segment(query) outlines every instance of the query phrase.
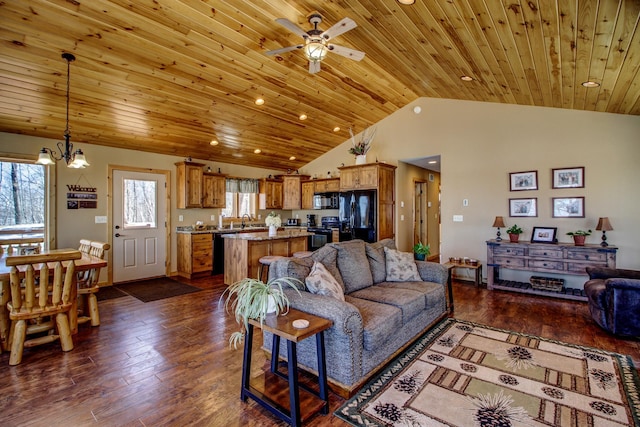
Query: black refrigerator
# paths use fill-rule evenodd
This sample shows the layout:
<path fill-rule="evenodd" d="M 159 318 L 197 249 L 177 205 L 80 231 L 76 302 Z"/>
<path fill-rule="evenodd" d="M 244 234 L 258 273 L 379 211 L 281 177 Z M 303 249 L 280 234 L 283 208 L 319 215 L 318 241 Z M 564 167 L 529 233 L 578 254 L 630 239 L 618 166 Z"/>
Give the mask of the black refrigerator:
<path fill-rule="evenodd" d="M 368 190 L 364 191 L 353 191 L 340 193 L 339 209 L 339 213 L 341 225 L 341 231 L 346 234 L 348 233 L 352 239 L 360 239 L 369 242 L 373 242 L 377 241 L 376 219 L 376 190 Z"/>

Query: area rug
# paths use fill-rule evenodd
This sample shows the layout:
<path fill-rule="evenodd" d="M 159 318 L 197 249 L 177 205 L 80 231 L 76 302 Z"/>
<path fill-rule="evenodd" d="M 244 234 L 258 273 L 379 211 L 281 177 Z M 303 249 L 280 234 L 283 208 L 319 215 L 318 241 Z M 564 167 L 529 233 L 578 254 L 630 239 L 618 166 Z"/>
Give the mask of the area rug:
<path fill-rule="evenodd" d="M 172 279 L 167 277 L 163 277 L 115 285 L 115 287 L 145 303 L 172 297 L 201 291 L 201 289 Z"/>
<path fill-rule="evenodd" d="M 411 347 L 395 359 L 376 377 L 335 412 L 336 416 L 355 426 L 595 426 L 640 426 L 640 380 L 630 357 L 597 349 L 579 346 L 453 319 L 446 319 L 424 335 Z"/>

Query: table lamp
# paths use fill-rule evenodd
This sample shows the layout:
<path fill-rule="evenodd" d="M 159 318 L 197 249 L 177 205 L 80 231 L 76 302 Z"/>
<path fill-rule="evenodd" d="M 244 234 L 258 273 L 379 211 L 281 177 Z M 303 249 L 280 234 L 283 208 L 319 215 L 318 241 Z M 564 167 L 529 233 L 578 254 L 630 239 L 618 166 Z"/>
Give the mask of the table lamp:
<path fill-rule="evenodd" d="M 496 216 L 492 227 L 496 227 L 497 229 L 496 241 L 502 241 L 500 230 L 501 227 L 505 227 L 504 220 L 502 216 Z"/>
<path fill-rule="evenodd" d="M 598 221 L 598 223 L 596 227 L 596 230 L 601 230 L 602 232 L 602 239 L 601 246 L 605 247 L 609 245 L 606 241 L 606 236 L 605 232 L 613 230 L 612 226 L 608 218 L 609 217 L 600 217 Z"/>

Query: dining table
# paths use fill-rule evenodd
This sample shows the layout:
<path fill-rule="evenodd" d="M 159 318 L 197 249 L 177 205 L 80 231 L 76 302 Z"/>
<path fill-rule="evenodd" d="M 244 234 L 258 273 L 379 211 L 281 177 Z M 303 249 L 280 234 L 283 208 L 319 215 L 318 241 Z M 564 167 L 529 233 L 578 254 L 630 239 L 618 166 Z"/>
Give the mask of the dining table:
<path fill-rule="evenodd" d="M 6 265 L 7 253 L 0 255 L 0 345 L 3 351 L 8 350 L 10 325 L 9 312 L 6 304 L 11 300 L 10 275 L 11 267 Z M 78 272 L 94 269 L 104 268 L 108 265 L 107 260 L 85 253 L 81 253 L 82 258 L 75 260 L 75 271 Z M 72 308 L 69 315 L 69 322 L 72 335 L 78 333 L 78 313 L 77 290 L 77 285 L 72 287 L 71 294 Z M 41 254 L 54 253 L 62 251 L 77 250 L 73 248 L 71 249 L 54 249 L 41 251 Z M 55 263 L 49 263 L 49 267 L 53 269 Z M 69 262 L 62 262 L 65 266 Z"/>

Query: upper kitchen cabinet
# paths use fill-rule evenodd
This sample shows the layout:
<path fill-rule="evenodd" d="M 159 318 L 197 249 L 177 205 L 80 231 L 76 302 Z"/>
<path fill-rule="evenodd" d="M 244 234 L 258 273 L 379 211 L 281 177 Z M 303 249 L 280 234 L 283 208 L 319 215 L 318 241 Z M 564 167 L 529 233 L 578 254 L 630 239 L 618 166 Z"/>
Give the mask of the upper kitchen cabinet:
<path fill-rule="evenodd" d="M 209 172 L 203 172 L 203 188 L 202 186 L 203 193 L 202 206 L 205 208 L 226 208 L 226 175 Z"/>
<path fill-rule="evenodd" d="M 340 191 L 364 190 L 369 189 L 377 189 L 381 186 L 386 186 L 390 176 L 393 181 L 396 167 L 382 163 L 370 164 L 340 167 Z"/>
<path fill-rule="evenodd" d="M 315 181 L 306 181 L 301 183 L 301 190 L 302 194 L 301 209 L 305 210 L 309 210 L 313 209 L 313 198 L 315 190 Z"/>
<path fill-rule="evenodd" d="M 192 162 L 184 161 L 175 164 L 177 168 L 177 176 L 176 180 L 177 194 L 177 209 L 194 208 L 202 208 L 203 170 L 204 164 Z"/>
<path fill-rule="evenodd" d="M 315 186 L 314 193 L 340 192 L 340 178 L 332 178 L 328 179 L 314 180 Z"/>
<path fill-rule="evenodd" d="M 310 177 L 307 175 L 282 175 L 283 197 L 282 209 L 289 210 L 298 209 L 302 209 L 302 181 L 307 181 Z"/>
<path fill-rule="evenodd" d="M 259 209 L 283 209 L 283 181 L 278 179 L 266 178 L 260 180 L 260 188 Z"/>

